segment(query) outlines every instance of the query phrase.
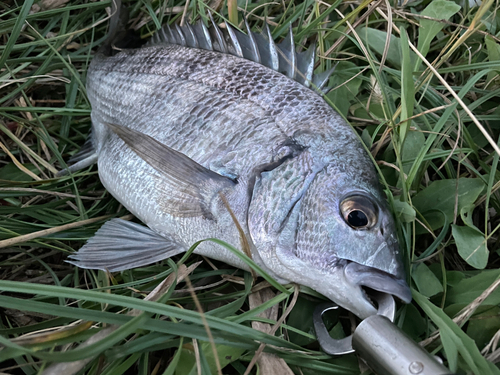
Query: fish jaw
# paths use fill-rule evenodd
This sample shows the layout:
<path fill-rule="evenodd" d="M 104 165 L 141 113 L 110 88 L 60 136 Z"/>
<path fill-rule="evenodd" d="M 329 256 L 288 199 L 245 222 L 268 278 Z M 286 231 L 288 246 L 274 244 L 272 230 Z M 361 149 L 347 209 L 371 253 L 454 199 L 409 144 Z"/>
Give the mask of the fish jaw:
<path fill-rule="evenodd" d="M 406 282 L 403 278 L 397 278 L 389 274 L 371 267 L 364 266 L 354 262 L 349 262 L 344 268 L 344 274 L 349 283 L 373 289 L 382 292 L 394 295 L 406 303 L 410 303 L 412 299 L 411 291 Z"/>
<path fill-rule="evenodd" d="M 406 303 L 411 302 L 411 292 L 405 281 L 394 277 L 384 272 L 352 262 L 341 260 L 335 265 L 327 269 L 320 269 L 298 258 L 290 251 L 282 247 L 277 247 L 275 255 L 282 267 L 281 276 L 290 280 L 312 288 L 337 304 L 362 319 L 377 314 L 377 310 L 363 288 L 365 287 L 396 296 Z"/>
<path fill-rule="evenodd" d="M 315 269 L 310 265 L 294 256 L 291 252 L 279 246 L 276 250 L 276 255 L 280 262 L 284 267 L 283 271 L 288 277 L 292 281 L 308 286 L 362 319 L 377 314 L 377 310 L 368 299 L 360 286 L 354 283 L 345 275 L 343 267 L 334 267 L 327 271 Z"/>

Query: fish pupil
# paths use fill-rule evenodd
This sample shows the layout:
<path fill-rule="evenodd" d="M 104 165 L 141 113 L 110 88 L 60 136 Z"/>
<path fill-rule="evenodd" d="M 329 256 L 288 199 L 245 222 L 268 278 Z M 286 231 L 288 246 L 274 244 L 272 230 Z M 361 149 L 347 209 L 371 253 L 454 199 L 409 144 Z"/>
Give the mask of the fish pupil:
<path fill-rule="evenodd" d="M 368 223 L 368 219 L 364 212 L 363 212 L 359 210 L 354 210 L 349 213 L 348 218 L 348 222 L 351 226 L 356 227 L 363 227 L 367 225 Z"/>

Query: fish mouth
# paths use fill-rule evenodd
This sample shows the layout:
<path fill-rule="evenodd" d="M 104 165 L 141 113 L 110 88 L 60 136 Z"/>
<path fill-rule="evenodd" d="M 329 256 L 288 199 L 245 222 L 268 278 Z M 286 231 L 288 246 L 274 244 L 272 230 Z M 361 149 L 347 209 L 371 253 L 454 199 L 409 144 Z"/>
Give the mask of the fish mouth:
<path fill-rule="evenodd" d="M 347 281 L 352 284 L 357 285 L 362 288 L 364 287 L 395 296 L 407 304 L 411 302 L 412 298 L 411 291 L 405 280 L 397 278 L 392 275 L 380 270 L 353 262 L 349 262 L 344 269 L 344 274 Z"/>

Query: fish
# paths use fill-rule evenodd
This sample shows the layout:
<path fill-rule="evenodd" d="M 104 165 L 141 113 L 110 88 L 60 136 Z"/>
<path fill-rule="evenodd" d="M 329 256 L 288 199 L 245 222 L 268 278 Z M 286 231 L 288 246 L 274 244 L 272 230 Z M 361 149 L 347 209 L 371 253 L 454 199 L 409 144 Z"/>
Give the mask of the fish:
<path fill-rule="evenodd" d="M 196 242 L 210 238 L 216 238 L 246 251 L 253 261 L 281 284 L 295 283 L 309 287 L 363 319 L 378 312 L 365 292 L 371 289 L 395 296 L 407 304 L 411 301 L 411 292 L 407 284 L 394 222 L 371 159 L 353 129 L 322 97 L 332 71 L 315 74 L 315 45 L 300 53 L 296 52 L 292 27 L 281 43 L 275 44 L 266 22 L 260 33 L 252 31 L 246 23 L 246 34 L 225 22 L 224 31 L 211 19 L 209 28 L 203 23 L 166 25 L 143 47 L 114 50 L 110 40 L 116 40 L 119 21 L 114 15 L 108 40 L 92 59 L 87 75 L 86 88 L 91 107 L 92 128 L 89 139 L 72 161 L 71 172 L 97 162 L 100 180 L 108 191 L 145 225 L 119 219 L 108 220 L 86 244 L 70 257 L 69 262 L 83 268 L 114 272 L 147 265 L 187 251 Z M 194 252 L 245 270 L 250 268 L 240 257 L 213 241 L 202 241 Z"/>

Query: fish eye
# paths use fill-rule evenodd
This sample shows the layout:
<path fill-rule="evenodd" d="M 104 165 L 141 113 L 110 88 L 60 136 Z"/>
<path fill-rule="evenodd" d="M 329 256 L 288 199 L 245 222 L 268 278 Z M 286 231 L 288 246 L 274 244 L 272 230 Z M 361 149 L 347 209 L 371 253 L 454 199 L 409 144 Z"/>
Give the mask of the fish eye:
<path fill-rule="evenodd" d="M 371 200 L 366 197 L 361 195 L 347 197 L 340 203 L 340 208 L 342 216 L 348 225 L 355 229 L 368 229 L 374 226 L 377 221 L 377 211 Z"/>

